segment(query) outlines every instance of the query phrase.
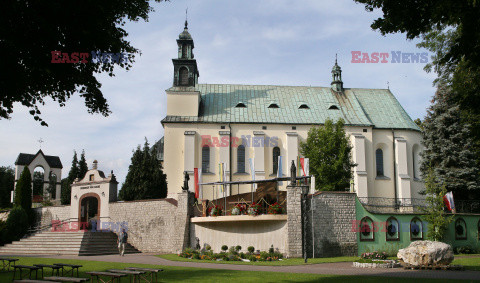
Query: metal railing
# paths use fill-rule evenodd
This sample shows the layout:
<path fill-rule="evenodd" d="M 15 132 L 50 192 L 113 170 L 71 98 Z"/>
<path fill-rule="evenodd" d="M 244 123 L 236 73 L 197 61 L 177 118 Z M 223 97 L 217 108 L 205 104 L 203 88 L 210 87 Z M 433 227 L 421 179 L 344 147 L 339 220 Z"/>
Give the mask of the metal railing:
<path fill-rule="evenodd" d="M 427 205 L 425 199 L 415 198 L 398 198 L 366 197 L 359 197 L 358 199 L 362 204 L 369 212 L 380 213 L 423 213 Z M 480 200 L 455 200 L 456 213 L 480 213 Z M 446 210 L 447 213 L 450 212 Z"/>

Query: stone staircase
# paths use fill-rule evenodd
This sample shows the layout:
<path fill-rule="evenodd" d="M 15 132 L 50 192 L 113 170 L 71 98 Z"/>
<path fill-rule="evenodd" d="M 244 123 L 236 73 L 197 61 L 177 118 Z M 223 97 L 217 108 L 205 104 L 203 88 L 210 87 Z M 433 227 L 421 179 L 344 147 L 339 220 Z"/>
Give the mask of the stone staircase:
<path fill-rule="evenodd" d="M 0 248 L 0 254 L 17 255 L 77 255 L 81 256 L 94 255 L 118 254 L 117 235 L 112 232 L 55 232 L 50 231 L 46 232 L 41 232 L 29 237 L 21 239 L 20 241 L 15 241 Z M 140 252 L 128 243 L 125 249 L 125 254 L 130 253 L 138 253 Z"/>

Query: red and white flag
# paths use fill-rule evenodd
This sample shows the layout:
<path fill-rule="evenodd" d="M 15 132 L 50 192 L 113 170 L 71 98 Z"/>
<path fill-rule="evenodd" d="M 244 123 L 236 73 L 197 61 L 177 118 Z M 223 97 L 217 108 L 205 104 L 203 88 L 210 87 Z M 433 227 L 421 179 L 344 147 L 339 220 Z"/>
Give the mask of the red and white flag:
<path fill-rule="evenodd" d="M 443 198 L 444 202 L 447 207 L 449 211 L 455 211 L 455 208 L 453 194 L 452 192 L 448 192 Z"/>

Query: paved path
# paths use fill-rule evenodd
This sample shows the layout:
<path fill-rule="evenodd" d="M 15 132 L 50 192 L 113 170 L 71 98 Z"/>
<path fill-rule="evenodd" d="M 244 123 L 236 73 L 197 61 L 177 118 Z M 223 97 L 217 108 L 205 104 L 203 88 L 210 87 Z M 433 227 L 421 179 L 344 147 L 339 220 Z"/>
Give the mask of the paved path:
<path fill-rule="evenodd" d="M 354 268 L 350 262 L 314 264 L 308 265 L 284 266 L 260 266 L 244 265 L 222 264 L 187 262 L 171 261 L 157 257 L 151 254 L 128 254 L 123 257 L 116 255 L 88 256 L 57 256 L 47 255 L 34 257 L 82 260 L 112 262 L 134 263 L 159 265 L 219 269 L 229 270 L 252 271 L 275 272 L 301 273 L 320 274 L 343 275 L 349 275 L 362 276 L 360 275 L 411 278 L 458 279 L 476 280 L 480 280 L 480 271 L 469 271 L 417 270 L 405 270 L 401 268 L 389 269 L 372 269 Z"/>

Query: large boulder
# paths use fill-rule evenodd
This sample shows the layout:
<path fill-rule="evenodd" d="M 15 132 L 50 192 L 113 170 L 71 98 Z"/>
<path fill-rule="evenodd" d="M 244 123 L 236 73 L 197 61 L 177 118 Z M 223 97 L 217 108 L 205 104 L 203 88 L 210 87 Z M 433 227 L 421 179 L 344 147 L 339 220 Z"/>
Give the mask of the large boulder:
<path fill-rule="evenodd" d="M 404 262 L 413 266 L 443 265 L 448 265 L 453 261 L 454 257 L 453 250 L 451 246 L 442 242 L 430 241 L 414 241 L 406 248 L 398 250 L 397 257 Z"/>

